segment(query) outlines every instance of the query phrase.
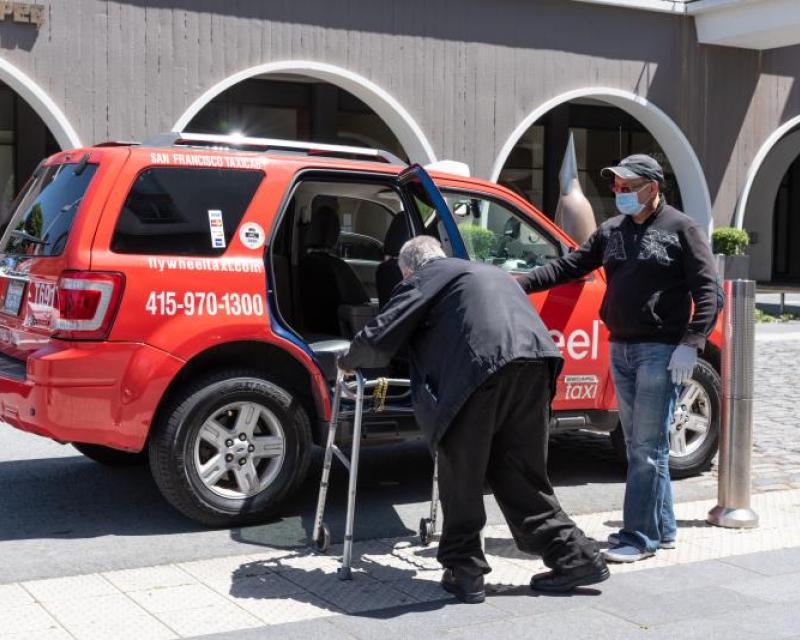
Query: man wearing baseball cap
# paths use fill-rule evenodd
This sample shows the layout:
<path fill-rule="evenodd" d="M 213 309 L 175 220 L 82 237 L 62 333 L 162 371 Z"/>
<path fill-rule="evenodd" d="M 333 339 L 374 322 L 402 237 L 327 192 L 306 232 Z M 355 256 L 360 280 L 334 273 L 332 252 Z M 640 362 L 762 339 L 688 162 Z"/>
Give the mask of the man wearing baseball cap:
<path fill-rule="evenodd" d="M 717 272 L 706 236 L 692 219 L 666 203 L 661 190 L 665 180 L 661 166 L 652 157 L 638 153 L 601 172 L 612 180 L 619 215 L 608 220 L 580 247 L 565 257 L 535 269 L 519 279 L 525 292 L 541 291 L 583 276 L 601 266 L 606 268 L 607 288 L 599 314 L 609 330 L 611 371 L 627 449 L 628 467 L 622 530 L 608 538 L 612 546 L 603 553 L 608 561 L 631 562 L 653 556 L 657 549 L 675 549 L 677 533 L 669 474 L 669 429 L 680 386 L 689 380 L 718 315 Z"/>

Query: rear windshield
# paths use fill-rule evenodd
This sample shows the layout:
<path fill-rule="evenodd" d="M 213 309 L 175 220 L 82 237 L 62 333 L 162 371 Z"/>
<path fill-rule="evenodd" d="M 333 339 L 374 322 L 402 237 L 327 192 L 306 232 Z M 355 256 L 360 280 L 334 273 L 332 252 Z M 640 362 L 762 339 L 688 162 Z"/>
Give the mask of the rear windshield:
<path fill-rule="evenodd" d="M 97 169 L 97 165 L 82 162 L 75 164 L 60 164 L 40 168 L 27 189 L 21 196 L 2 240 L 2 251 L 8 254 L 35 256 L 58 256 L 63 252 L 74 219 L 80 203 Z"/>
<path fill-rule="evenodd" d="M 250 203 L 263 176 L 261 171 L 215 169 L 211 168 L 176 168 L 161 167 L 144 170 L 137 178 L 123 206 L 112 238 L 111 249 L 116 253 L 215 256 L 223 254 Z"/>

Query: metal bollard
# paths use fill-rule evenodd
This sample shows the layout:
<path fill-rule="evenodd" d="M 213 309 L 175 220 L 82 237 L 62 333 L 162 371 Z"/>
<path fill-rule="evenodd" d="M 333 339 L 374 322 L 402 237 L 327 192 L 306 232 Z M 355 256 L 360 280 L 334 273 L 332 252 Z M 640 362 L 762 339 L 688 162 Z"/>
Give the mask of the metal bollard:
<path fill-rule="evenodd" d="M 755 282 L 751 280 L 724 280 L 725 304 L 723 311 L 723 339 L 721 363 L 722 385 L 722 414 L 719 448 L 718 505 L 709 512 L 707 520 L 712 525 L 731 528 L 757 528 L 759 521 L 758 515 L 750 508 L 751 486 L 751 464 L 753 405 L 753 385 L 755 326 L 754 318 L 755 304 Z"/>

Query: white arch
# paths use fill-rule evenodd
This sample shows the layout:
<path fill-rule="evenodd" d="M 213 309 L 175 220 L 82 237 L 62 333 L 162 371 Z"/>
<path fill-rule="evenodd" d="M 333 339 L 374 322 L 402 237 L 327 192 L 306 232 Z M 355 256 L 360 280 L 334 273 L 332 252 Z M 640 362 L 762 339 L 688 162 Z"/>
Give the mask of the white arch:
<path fill-rule="evenodd" d="M 183 131 L 202 108 L 223 91 L 246 79 L 256 76 L 274 73 L 292 73 L 312 77 L 335 85 L 355 95 L 370 107 L 387 125 L 397 137 L 411 161 L 424 164 L 437 161 L 431 146 L 421 128 L 401 104 L 382 88 L 364 77 L 342 68 L 332 65 L 313 61 L 293 60 L 261 64 L 244 70 L 227 77 L 213 86 L 194 101 L 175 123 L 172 130 Z"/>
<path fill-rule="evenodd" d="M 800 115 L 792 118 L 774 131 L 762 145 L 753 160 L 749 168 L 744 185 L 737 203 L 734 218 L 734 226 L 738 228 L 742 228 L 747 204 L 757 175 L 768 155 L 779 141 L 792 129 L 800 125 Z"/>
<path fill-rule="evenodd" d="M 689 141 L 675 122 L 656 105 L 644 98 L 628 91 L 598 87 L 588 87 L 567 92 L 547 101 L 529 114 L 516 128 L 505 142 L 494 164 L 491 179 L 496 181 L 513 148 L 528 128 L 548 112 L 561 104 L 580 98 L 590 97 L 620 108 L 640 121 L 659 143 L 669 159 L 677 179 L 686 213 L 691 216 L 710 233 L 713 223 L 711 216 L 711 200 L 703 169 Z"/>
<path fill-rule="evenodd" d="M 10 87 L 26 101 L 43 121 L 51 132 L 62 149 L 77 148 L 82 146 L 80 139 L 62 111 L 42 88 L 26 74 L 6 60 L 0 58 L 0 79 Z"/>

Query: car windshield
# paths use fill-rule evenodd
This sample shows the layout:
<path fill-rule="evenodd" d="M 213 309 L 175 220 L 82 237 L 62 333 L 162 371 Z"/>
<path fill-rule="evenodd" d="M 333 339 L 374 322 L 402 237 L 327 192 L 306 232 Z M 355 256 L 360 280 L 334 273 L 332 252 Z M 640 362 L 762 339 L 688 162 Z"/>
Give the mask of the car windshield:
<path fill-rule="evenodd" d="M 63 251 L 75 216 L 81 201 L 97 168 L 94 164 L 79 163 L 54 165 L 40 168 L 19 201 L 2 240 L 2 251 L 7 254 L 34 256 L 58 256 Z"/>

